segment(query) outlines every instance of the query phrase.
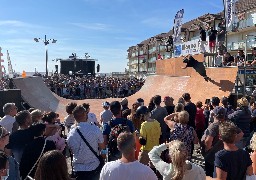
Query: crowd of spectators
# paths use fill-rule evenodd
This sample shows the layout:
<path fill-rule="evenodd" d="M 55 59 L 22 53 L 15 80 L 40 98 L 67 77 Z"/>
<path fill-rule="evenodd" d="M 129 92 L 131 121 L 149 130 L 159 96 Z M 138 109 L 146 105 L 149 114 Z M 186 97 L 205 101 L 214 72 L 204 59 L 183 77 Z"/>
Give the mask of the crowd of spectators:
<path fill-rule="evenodd" d="M 54 74 L 54 75 L 47 77 L 44 81 L 51 91 L 62 97 L 69 99 L 87 99 L 91 98 L 93 99 L 97 98 L 120 97 L 124 97 L 132 95 L 140 89 L 144 83 L 144 79 L 130 78 L 106 77 L 107 76 L 101 77 L 85 76 L 81 77 L 77 76 L 77 77 L 60 74 Z"/>
<path fill-rule="evenodd" d="M 163 102 L 161 96 L 157 95 L 153 96 L 149 105 L 144 104 L 144 100 L 140 98 L 129 106 L 128 99 L 124 98 L 120 101 L 102 102 L 102 111 L 99 120 L 87 102 L 79 105 L 71 101 L 66 107 L 67 117 L 61 120 L 56 112 L 43 113 L 40 109 L 31 108 L 27 110 L 19 111 L 14 103 L 8 103 L 4 105 L 3 110 L 5 115 L 0 121 L 0 175 L 2 179 L 32 179 L 39 180 L 43 179 L 68 180 L 75 176 L 77 180 L 88 179 L 99 179 L 103 180 L 122 179 L 143 179 L 147 180 L 168 179 L 195 179 L 200 180 L 216 178 L 221 179 L 232 179 L 255 178 L 256 165 L 255 150 L 256 110 L 255 97 L 249 96 L 238 99 L 236 107 L 230 105 L 228 98 L 213 97 L 204 104 L 199 101 L 193 104 L 189 93 L 184 93 L 174 105 L 174 99 L 169 96 L 164 97 Z M 192 162 L 194 152 L 204 156 L 204 168 Z M 67 163 L 70 159 L 64 159 L 67 152 L 71 158 L 71 163 Z M 71 164 L 71 171 L 68 171 L 68 164 Z"/>
<path fill-rule="evenodd" d="M 9 89 L 9 80 L 7 79 L 0 79 L 0 90 Z"/>

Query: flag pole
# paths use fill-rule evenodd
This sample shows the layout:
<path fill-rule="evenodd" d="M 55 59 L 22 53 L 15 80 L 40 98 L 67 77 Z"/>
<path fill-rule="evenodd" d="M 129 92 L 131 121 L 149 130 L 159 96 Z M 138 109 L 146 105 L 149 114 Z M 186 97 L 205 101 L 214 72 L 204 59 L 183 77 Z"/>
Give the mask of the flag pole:
<path fill-rule="evenodd" d="M 1 52 L 2 48 L 0 46 L 0 81 L 3 77 L 2 66 L 1 64 L 2 60 L 1 56 L 2 58 L 2 53 Z"/>

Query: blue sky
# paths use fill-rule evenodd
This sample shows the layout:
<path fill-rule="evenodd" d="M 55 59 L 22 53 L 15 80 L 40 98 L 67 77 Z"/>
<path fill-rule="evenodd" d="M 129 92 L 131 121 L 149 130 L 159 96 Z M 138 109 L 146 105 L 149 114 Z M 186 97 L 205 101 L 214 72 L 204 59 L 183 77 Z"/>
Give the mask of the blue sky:
<path fill-rule="evenodd" d="M 4 64 L 6 67 L 6 50 L 10 50 L 9 51 L 14 69 L 18 72 L 24 70 L 28 72 L 34 71 L 35 67 L 39 71 L 45 71 L 45 48 L 43 42 L 36 43 L 33 38 L 44 38 L 44 34 L 49 38 L 57 39 L 57 44 L 48 44 L 49 60 L 49 70 L 54 69 L 55 62 L 50 60 L 57 58 L 66 58 L 74 52 L 79 56 L 83 57 L 86 52 L 93 58 L 98 59 L 97 63 L 101 64 L 101 72 L 123 72 L 127 62 L 127 50 L 130 46 L 135 45 L 148 38 L 160 33 L 169 31 L 172 27 L 174 17 L 177 11 L 183 8 L 185 11 L 183 23 L 207 13 L 217 13 L 222 11 L 222 0 L 123 0 L 0 0 L 0 46 L 2 49 Z"/>

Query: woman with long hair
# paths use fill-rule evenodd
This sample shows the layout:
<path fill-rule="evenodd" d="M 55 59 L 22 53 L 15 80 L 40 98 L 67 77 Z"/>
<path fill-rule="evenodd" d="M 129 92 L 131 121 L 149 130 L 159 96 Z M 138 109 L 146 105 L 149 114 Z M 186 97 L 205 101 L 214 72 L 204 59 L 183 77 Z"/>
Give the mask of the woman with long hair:
<path fill-rule="evenodd" d="M 137 117 L 136 112 L 137 108 L 140 106 L 138 102 L 134 102 L 136 103 L 133 103 L 131 110 L 131 114 L 127 116 L 127 119 L 132 121 L 136 130 L 139 131 L 142 122 L 141 122 L 139 117 Z"/>
<path fill-rule="evenodd" d="M 67 163 L 65 158 L 63 154 L 60 152 L 56 150 L 52 150 L 54 151 L 49 151 L 44 154 L 40 160 L 35 174 L 35 179 L 38 180 L 70 180 L 68 173 Z"/>
<path fill-rule="evenodd" d="M 184 143 L 180 141 L 176 140 L 174 140 L 167 144 L 162 144 L 158 146 L 156 146 L 149 152 L 149 156 L 150 160 L 163 177 L 164 180 L 205 180 L 206 176 L 204 170 L 199 166 L 187 160 L 188 156 L 188 152 L 186 147 Z M 169 147 L 169 154 L 171 161 L 171 163 L 169 164 L 163 161 L 160 156 L 162 152 L 168 149 Z"/>

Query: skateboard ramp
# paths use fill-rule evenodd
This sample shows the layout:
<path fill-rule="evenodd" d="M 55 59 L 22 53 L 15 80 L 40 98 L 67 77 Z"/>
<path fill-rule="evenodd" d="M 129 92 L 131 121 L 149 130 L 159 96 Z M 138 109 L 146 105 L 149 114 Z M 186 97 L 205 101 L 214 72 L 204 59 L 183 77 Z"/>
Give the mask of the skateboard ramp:
<path fill-rule="evenodd" d="M 135 102 L 137 98 L 143 98 L 145 101 L 145 105 L 148 105 L 150 98 L 155 95 L 168 96 L 173 96 L 175 104 L 180 96 L 181 97 L 183 93 L 187 92 L 191 94 L 192 102 L 201 101 L 204 103 L 206 99 L 210 99 L 211 97 L 216 96 L 220 98 L 224 96 L 229 96 L 234 88 L 234 84 L 236 79 L 238 68 L 236 67 L 226 67 L 224 68 L 206 68 L 207 75 L 211 78 L 211 81 L 205 81 L 197 72 L 190 68 L 190 76 L 181 76 L 159 75 L 155 75 L 147 77 L 144 86 L 135 94 L 129 97 L 127 97 L 129 102 L 129 108 Z M 41 77 L 28 77 L 26 78 L 17 78 L 13 80 L 16 88 L 21 89 L 21 93 L 24 100 L 31 106 L 39 109 L 45 111 L 55 111 L 60 114 L 60 118 L 63 119 L 67 114 L 65 110 L 65 105 L 70 102 L 75 100 L 66 99 L 58 96 L 50 91 L 50 90 L 44 83 Z M 90 108 L 92 112 L 96 113 L 98 120 L 100 112 L 103 111 L 101 104 L 104 100 L 105 101 L 121 100 L 121 98 L 110 98 L 106 99 L 94 99 L 76 100 L 77 104 L 81 104 L 85 102 L 90 104 Z"/>

